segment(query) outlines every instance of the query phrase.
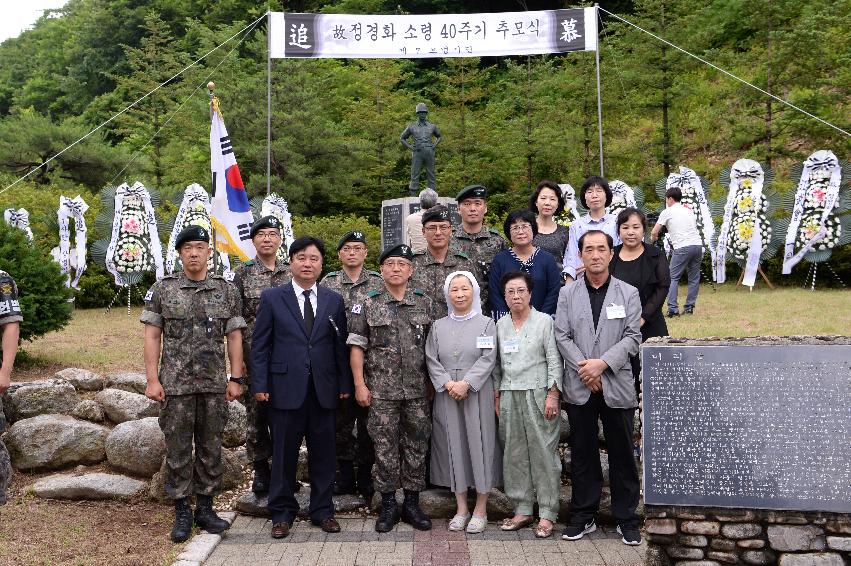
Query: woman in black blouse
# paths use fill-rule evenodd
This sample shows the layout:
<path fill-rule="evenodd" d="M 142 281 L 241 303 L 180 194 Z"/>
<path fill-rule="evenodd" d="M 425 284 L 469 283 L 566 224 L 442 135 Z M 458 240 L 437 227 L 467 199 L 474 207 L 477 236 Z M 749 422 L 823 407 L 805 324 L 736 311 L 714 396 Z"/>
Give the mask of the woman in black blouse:
<path fill-rule="evenodd" d="M 634 208 L 625 208 L 618 216 L 616 222 L 618 233 L 622 243 L 614 248 L 614 256 L 610 266 L 610 273 L 615 277 L 633 286 L 638 290 L 642 307 L 641 327 L 642 343 L 651 337 L 666 336 L 668 332 L 665 319 L 662 313 L 662 307 L 670 285 L 670 277 L 668 264 L 661 250 L 644 242 L 646 227 L 646 217 L 642 212 Z M 640 389 L 640 358 L 634 355 L 631 359 L 637 394 Z"/>

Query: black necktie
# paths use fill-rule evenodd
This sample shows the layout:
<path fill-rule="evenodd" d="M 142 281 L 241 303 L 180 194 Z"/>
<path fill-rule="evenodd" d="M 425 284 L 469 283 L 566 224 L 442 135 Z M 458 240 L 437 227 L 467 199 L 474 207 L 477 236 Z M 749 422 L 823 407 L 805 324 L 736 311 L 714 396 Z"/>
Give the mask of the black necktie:
<path fill-rule="evenodd" d="M 308 336 L 311 336 L 315 316 L 312 304 L 310 298 L 311 291 L 306 289 L 303 293 L 305 299 L 304 310 L 304 322 L 306 331 Z"/>

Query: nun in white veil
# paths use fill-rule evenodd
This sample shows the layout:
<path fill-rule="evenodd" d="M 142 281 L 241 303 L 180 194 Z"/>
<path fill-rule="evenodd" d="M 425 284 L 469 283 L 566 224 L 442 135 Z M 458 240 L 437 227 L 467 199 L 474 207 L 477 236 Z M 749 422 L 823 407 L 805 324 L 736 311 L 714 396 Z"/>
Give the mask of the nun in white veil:
<path fill-rule="evenodd" d="M 450 530 L 474 533 L 483 532 L 487 522 L 486 510 L 488 494 L 493 487 L 501 484 L 501 450 L 499 445 L 494 404 L 494 391 L 491 377 L 497 358 L 495 322 L 481 313 L 480 288 L 474 275 L 467 271 L 457 271 L 448 275 L 444 284 L 444 292 L 449 314 L 433 323 L 426 344 L 426 361 L 430 377 L 436 391 L 433 410 L 433 427 L 431 441 L 430 480 L 433 484 L 447 486 L 456 494 L 457 512 L 449 524 Z M 477 496 L 475 508 L 470 512 L 467 500 L 467 488 L 475 488 Z"/>

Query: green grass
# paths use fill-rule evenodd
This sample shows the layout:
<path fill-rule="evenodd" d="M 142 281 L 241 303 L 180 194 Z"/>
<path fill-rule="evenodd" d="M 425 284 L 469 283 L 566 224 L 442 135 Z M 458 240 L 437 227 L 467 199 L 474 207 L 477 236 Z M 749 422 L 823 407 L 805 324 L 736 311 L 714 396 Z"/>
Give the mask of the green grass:
<path fill-rule="evenodd" d="M 693 338 L 734 336 L 848 334 L 851 330 L 851 290 L 812 290 L 796 288 L 778 288 L 772 291 L 760 283 L 753 291 L 728 283 L 717 287 L 715 292 L 708 283 L 701 286 L 695 314 L 667 320 L 671 336 Z M 143 328 L 139 320 L 141 308 L 133 308 L 129 317 L 125 306 L 105 313 L 103 309 L 76 310 L 69 326 L 61 331 L 49 334 L 23 346 L 39 366 L 83 367 L 95 371 L 145 371 L 142 356 Z M 680 287 L 680 305 L 685 301 L 685 286 Z"/>

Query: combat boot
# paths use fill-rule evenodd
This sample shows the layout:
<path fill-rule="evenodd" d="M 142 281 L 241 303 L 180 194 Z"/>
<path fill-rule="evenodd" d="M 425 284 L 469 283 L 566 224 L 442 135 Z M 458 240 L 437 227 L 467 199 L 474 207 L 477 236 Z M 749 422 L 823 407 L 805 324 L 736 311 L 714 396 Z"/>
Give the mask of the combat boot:
<path fill-rule="evenodd" d="M 404 501 L 401 516 L 402 521 L 409 524 L 418 530 L 426 531 L 431 530 L 432 526 L 430 519 L 424 514 L 419 505 L 419 491 L 404 490 Z"/>
<path fill-rule="evenodd" d="M 338 460 L 339 470 L 339 479 L 335 482 L 333 490 L 334 495 L 352 494 L 356 493 L 354 462 L 351 460 Z"/>
<path fill-rule="evenodd" d="M 267 460 L 257 460 L 253 462 L 254 477 L 251 489 L 253 493 L 260 495 L 268 493 L 271 479 L 271 473 L 269 464 Z"/>
<path fill-rule="evenodd" d="M 374 490 L 372 475 L 372 464 L 359 463 L 357 474 L 357 487 L 358 491 L 368 503 L 372 500 L 375 491 Z"/>
<path fill-rule="evenodd" d="M 200 528 L 211 534 L 218 534 L 230 528 L 230 524 L 218 516 L 212 508 L 212 495 L 196 495 L 196 508 L 194 516 L 194 523 Z"/>
<path fill-rule="evenodd" d="M 173 528 L 171 532 L 171 540 L 176 543 L 184 542 L 189 539 L 192 529 L 192 510 L 187 497 L 174 500 L 175 512 L 175 519 Z"/>
<path fill-rule="evenodd" d="M 381 507 L 378 518 L 375 525 L 376 532 L 390 532 L 399 521 L 400 517 L 395 497 L 395 492 L 382 493 L 382 498 Z"/>

